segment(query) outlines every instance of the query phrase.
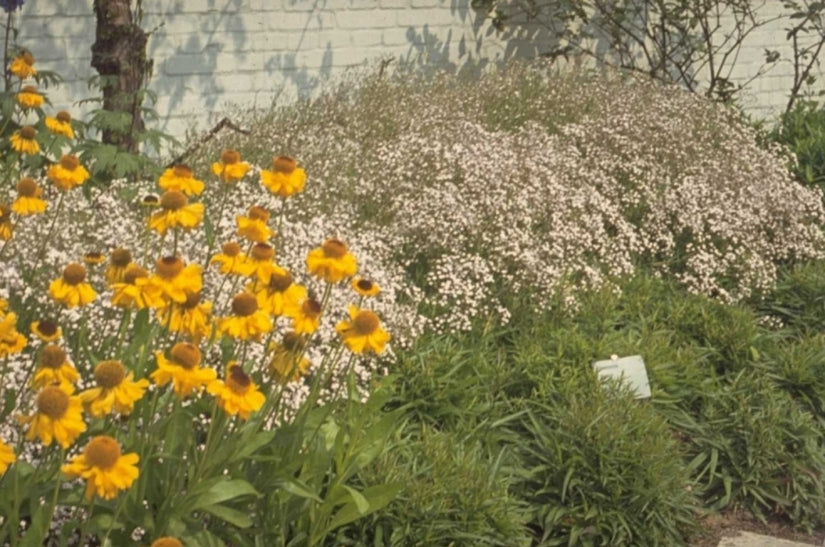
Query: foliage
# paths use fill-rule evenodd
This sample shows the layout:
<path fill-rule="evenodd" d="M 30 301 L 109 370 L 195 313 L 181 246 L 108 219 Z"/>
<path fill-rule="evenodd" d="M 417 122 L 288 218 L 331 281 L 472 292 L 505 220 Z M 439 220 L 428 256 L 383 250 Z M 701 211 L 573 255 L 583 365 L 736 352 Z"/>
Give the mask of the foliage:
<path fill-rule="evenodd" d="M 812 100 L 798 101 L 792 110 L 784 114 L 779 123 L 771 132 L 770 136 L 774 141 L 787 146 L 794 155 L 796 160 L 792 163 L 791 168 L 797 180 L 809 187 L 825 188 L 825 110 Z"/>

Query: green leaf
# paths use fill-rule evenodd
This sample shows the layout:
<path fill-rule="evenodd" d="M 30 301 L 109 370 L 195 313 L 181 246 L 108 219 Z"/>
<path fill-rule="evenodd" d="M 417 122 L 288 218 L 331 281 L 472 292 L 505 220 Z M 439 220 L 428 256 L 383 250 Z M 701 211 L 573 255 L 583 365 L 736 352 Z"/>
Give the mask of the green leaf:
<path fill-rule="evenodd" d="M 335 529 L 381 509 L 394 500 L 403 487 L 400 483 L 391 483 L 369 487 L 359 494 L 368 501 L 368 508 L 363 512 L 359 510 L 355 503 L 349 503 L 344 505 L 336 514 L 330 522 L 324 534 L 328 534 Z"/>
<path fill-rule="evenodd" d="M 180 538 L 187 547 L 225 547 L 226 544 L 218 537 L 206 530 L 202 530 L 196 534 Z"/>
<path fill-rule="evenodd" d="M 207 507 L 203 507 L 202 510 L 211 514 L 239 528 L 249 528 L 252 524 L 252 519 L 247 513 L 232 509 L 222 505 L 212 505 Z"/>
<path fill-rule="evenodd" d="M 191 510 L 195 511 L 216 504 L 228 501 L 245 496 L 251 496 L 260 497 L 260 493 L 247 481 L 240 479 L 232 479 L 230 480 L 222 480 L 214 484 L 204 493 L 197 497 Z"/>
<path fill-rule="evenodd" d="M 307 499 L 311 499 L 319 503 L 323 503 L 323 500 L 304 483 L 297 479 L 293 478 L 281 479 L 283 480 L 276 481 L 276 486 L 279 487 L 285 491 L 296 496 Z"/>

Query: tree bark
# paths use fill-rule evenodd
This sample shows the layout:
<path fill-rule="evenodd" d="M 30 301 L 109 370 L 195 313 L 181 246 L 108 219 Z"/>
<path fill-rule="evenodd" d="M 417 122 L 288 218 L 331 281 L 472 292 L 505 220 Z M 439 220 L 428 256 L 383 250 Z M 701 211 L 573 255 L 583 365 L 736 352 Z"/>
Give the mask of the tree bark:
<path fill-rule="evenodd" d="M 92 46 L 92 65 L 100 75 L 101 88 L 103 95 L 102 109 L 113 112 L 124 112 L 130 116 L 131 124 L 127 131 L 104 130 L 102 136 L 103 142 L 116 145 L 129 152 L 138 153 L 138 144 L 134 133 L 143 129 L 143 121 L 141 115 L 141 93 L 149 67 L 146 51 L 147 35 L 134 20 L 131 8 L 131 0 L 94 0 L 94 9 L 96 20 L 96 40 Z"/>

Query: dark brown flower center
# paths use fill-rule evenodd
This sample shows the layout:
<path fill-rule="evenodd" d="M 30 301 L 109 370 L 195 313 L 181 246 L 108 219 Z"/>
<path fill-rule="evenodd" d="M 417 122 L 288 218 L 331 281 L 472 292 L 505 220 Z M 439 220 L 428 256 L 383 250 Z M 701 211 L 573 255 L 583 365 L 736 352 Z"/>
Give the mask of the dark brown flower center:
<path fill-rule="evenodd" d="M 290 174 L 296 169 L 297 165 L 296 160 L 290 157 L 286 156 L 277 156 L 273 158 L 273 171 L 286 174 Z"/>
<path fill-rule="evenodd" d="M 58 387 L 54 386 L 50 386 L 43 389 L 38 395 L 35 403 L 39 413 L 44 414 L 54 420 L 58 420 L 64 416 L 69 406 L 70 399 L 68 394 Z"/>
<path fill-rule="evenodd" d="M 186 296 L 186 301 L 182 305 L 183 308 L 188 309 L 192 309 L 196 307 L 200 304 L 201 298 L 201 293 L 199 292 L 192 293 L 187 291 Z"/>
<path fill-rule="evenodd" d="M 287 351 L 296 353 L 303 351 L 305 345 L 305 341 L 303 337 L 293 331 L 288 331 L 290 332 L 285 333 L 282 341 L 282 345 Z"/>
<path fill-rule="evenodd" d="M 367 279 L 362 279 L 358 280 L 356 284 L 359 289 L 365 292 L 368 292 L 372 290 L 374 286 L 373 282 Z"/>
<path fill-rule="evenodd" d="M 82 264 L 76 263 L 71 263 L 65 267 L 62 275 L 63 281 L 70 285 L 77 285 L 85 280 L 86 276 L 86 269 Z"/>
<path fill-rule="evenodd" d="M 94 377 L 98 385 L 104 388 L 109 389 L 116 387 L 122 383 L 126 376 L 126 369 L 122 362 L 115 360 L 102 361 L 94 368 Z"/>
<path fill-rule="evenodd" d="M 123 278 L 125 283 L 129 284 L 134 285 L 137 279 L 142 278 L 148 277 L 148 272 L 144 269 L 136 265 L 132 265 L 127 268 L 124 274 Z"/>
<path fill-rule="evenodd" d="M 348 250 L 347 246 L 342 241 L 332 238 L 325 241 L 322 247 L 324 253 L 326 257 L 331 258 L 339 259 L 345 256 Z"/>
<path fill-rule="evenodd" d="M 33 179 L 29 177 L 25 177 L 20 180 L 17 185 L 17 190 L 20 195 L 24 197 L 36 197 L 38 192 L 39 188 L 37 184 Z"/>
<path fill-rule="evenodd" d="M 22 87 L 21 92 L 24 93 L 28 93 L 37 94 L 37 88 L 31 85 L 27 85 Z"/>
<path fill-rule="evenodd" d="M 165 209 L 171 211 L 177 210 L 185 207 L 188 203 L 186 196 L 181 192 L 173 190 L 164 193 L 160 199 L 160 205 Z"/>
<path fill-rule="evenodd" d="M 268 287 L 275 292 L 285 292 L 293 283 L 293 278 L 290 272 L 284 270 L 284 273 L 273 272 L 269 280 Z"/>
<path fill-rule="evenodd" d="M 240 254 L 241 250 L 240 245 L 236 242 L 227 242 L 222 245 L 222 253 L 229 257 L 234 257 Z"/>
<path fill-rule="evenodd" d="M 177 364 L 186 369 L 190 370 L 195 368 L 200 364 L 202 357 L 200 350 L 193 344 L 185 342 L 179 342 L 173 346 L 170 352 L 170 356 Z"/>
<path fill-rule="evenodd" d="M 72 118 L 70 113 L 66 111 L 59 111 L 56 115 L 56 119 L 61 122 L 66 123 L 70 123 Z"/>
<path fill-rule="evenodd" d="M 221 155 L 221 162 L 227 165 L 232 164 L 237 164 L 240 160 L 240 154 L 235 150 L 224 150 Z"/>
<path fill-rule="evenodd" d="M 183 261 L 178 256 L 168 256 L 157 260 L 156 265 L 156 271 L 159 276 L 165 279 L 170 280 L 175 278 L 180 274 L 184 267 Z"/>
<path fill-rule="evenodd" d="M 110 260 L 111 265 L 117 268 L 123 268 L 130 264 L 132 260 L 132 256 L 129 250 L 122 248 L 117 248 L 111 253 Z"/>
<path fill-rule="evenodd" d="M 380 321 L 378 317 L 374 312 L 367 310 L 361 310 L 356 316 L 353 321 L 353 324 L 359 335 L 367 335 L 371 334 L 377 330 L 380 324 Z"/>
<path fill-rule="evenodd" d="M 86 462 L 90 466 L 105 470 L 114 467 L 122 454 L 120 447 L 116 440 L 108 436 L 101 435 L 93 438 L 86 446 L 83 452 Z"/>
<path fill-rule="evenodd" d="M 35 62 L 35 58 L 34 57 L 30 52 L 26 51 L 21 54 L 20 57 L 26 65 L 32 66 Z"/>
<path fill-rule="evenodd" d="M 43 348 L 40 359 L 40 364 L 45 367 L 55 369 L 60 368 L 66 361 L 66 352 L 60 346 L 53 344 L 49 344 Z"/>
<path fill-rule="evenodd" d="M 55 335 L 58 331 L 58 326 L 54 323 L 50 321 L 46 320 L 40 320 L 37 325 L 37 330 L 42 336 L 46 337 L 50 337 Z"/>
<path fill-rule="evenodd" d="M 174 165 L 173 172 L 176 177 L 185 178 L 193 178 L 193 172 L 191 168 L 187 165 L 183 164 Z"/>
<path fill-rule="evenodd" d="M 148 194 L 143 197 L 141 201 L 142 205 L 154 206 L 158 204 L 159 202 L 159 197 L 153 194 Z"/>
<path fill-rule="evenodd" d="M 83 258 L 84 262 L 92 264 L 97 264 L 105 260 L 103 254 L 97 251 L 91 251 L 86 253 L 85 253 Z"/>
<path fill-rule="evenodd" d="M 75 170 L 79 165 L 79 161 L 77 157 L 73 155 L 65 155 L 61 157 L 59 164 L 65 169 L 71 171 Z"/>
<path fill-rule="evenodd" d="M 257 300 L 254 295 L 244 292 L 235 296 L 232 301 L 232 306 L 231 306 L 233 314 L 242 317 L 250 316 L 258 310 Z"/>
<path fill-rule="evenodd" d="M 0 203 L 0 223 L 6 223 L 10 221 L 10 217 L 12 210 L 8 205 Z"/>
<path fill-rule="evenodd" d="M 31 126 L 23 126 L 20 130 L 20 136 L 24 139 L 29 140 L 33 140 L 36 135 L 36 129 Z"/>
<path fill-rule="evenodd" d="M 251 379 L 243 370 L 240 366 L 235 365 L 229 367 L 229 373 L 226 380 L 226 385 L 234 392 L 240 394 L 245 393 L 251 384 Z"/>
<path fill-rule="evenodd" d="M 320 316 L 322 309 L 321 304 L 317 300 L 309 298 L 305 300 L 302 304 L 301 309 L 302 313 L 309 318 L 314 319 L 318 318 Z"/>
<path fill-rule="evenodd" d="M 266 261 L 274 259 L 274 250 L 272 246 L 265 243 L 257 243 L 252 247 L 250 255 L 253 259 L 257 261 Z"/>
<path fill-rule="evenodd" d="M 260 220 L 264 222 L 268 222 L 270 218 L 270 212 L 264 208 L 259 206 L 253 206 L 249 208 L 248 213 L 249 218 L 255 220 Z"/>

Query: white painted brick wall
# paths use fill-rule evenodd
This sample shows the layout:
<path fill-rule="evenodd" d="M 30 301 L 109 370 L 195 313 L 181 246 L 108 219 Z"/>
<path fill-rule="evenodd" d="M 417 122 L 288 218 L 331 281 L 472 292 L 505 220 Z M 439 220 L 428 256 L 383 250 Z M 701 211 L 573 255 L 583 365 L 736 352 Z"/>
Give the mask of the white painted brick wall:
<path fill-rule="evenodd" d="M 228 103 L 265 107 L 277 96 L 280 102 L 318 89 L 324 77 L 339 73 L 349 67 L 383 59 L 438 62 L 452 71 L 478 64 L 480 57 L 496 63 L 533 48 L 502 42 L 469 6 L 471 0 L 145 0 L 144 28 L 153 30 L 149 40 L 149 54 L 154 60 L 154 73 L 149 87 L 160 97 L 156 107 L 161 117 L 161 128 L 179 136 L 191 125 L 205 129 L 222 116 Z M 47 90 L 54 107 L 79 114 L 82 108 L 72 103 L 97 94 L 85 84 L 94 71 L 89 65 L 95 29 L 91 0 L 28 0 L 15 18 L 20 29 L 19 44 L 32 50 L 38 61 L 38 68 L 60 72 L 66 80 L 59 90 Z M 790 64 L 782 63 L 751 85 L 743 101 L 756 115 L 771 116 L 782 110 L 789 87 Z M 780 50 L 784 59 L 790 54 L 784 39 L 786 24 L 778 23 L 753 33 L 743 50 L 735 76 L 746 79 L 760 66 L 765 47 Z M 768 17 L 779 9 L 779 0 L 768 0 L 763 16 Z"/>

